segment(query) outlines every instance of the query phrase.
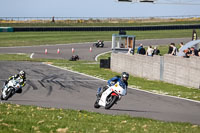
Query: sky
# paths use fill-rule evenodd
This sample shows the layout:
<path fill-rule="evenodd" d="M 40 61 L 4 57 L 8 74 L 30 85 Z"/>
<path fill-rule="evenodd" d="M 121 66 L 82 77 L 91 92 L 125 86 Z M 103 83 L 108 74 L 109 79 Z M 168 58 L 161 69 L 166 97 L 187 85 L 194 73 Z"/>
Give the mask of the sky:
<path fill-rule="evenodd" d="M 196 5 L 162 4 L 150 4 L 152 3 L 146 4 L 136 3 L 122 2 L 118 2 L 115 0 L 0 0 L 0 6 L 1 4 L 0 13 L 0 17 L 53 17 L 51 16 L 60 17 L 144 17 L 167 16 L 175 16 L 196 15 L 200 15 L 200 5 Z M 163 0 L 156 0 L 161 1 Z M 181 0 L 176 0 L 179 1 Z"/>

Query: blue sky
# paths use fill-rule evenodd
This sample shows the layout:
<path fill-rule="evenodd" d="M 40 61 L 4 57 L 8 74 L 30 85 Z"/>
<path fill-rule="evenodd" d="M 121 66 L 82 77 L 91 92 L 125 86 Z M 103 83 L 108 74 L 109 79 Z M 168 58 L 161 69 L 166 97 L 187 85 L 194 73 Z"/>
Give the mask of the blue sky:
<path fill-rule="evenodd" d="M 122 2 L 120 3 L 115 0 L 0 0 L 0 6 L 1 4 L 0 13 L 0 17 L 53 17 L 51 16 L 60 17 L 143 17 L 166 16 L 174 16 L 195 15 L 200 15 L 200 5 L 181 5 L 157 4 L 150 4 L 126 3 Z M 181 0 L 176 0 L 179 1 Z"/>

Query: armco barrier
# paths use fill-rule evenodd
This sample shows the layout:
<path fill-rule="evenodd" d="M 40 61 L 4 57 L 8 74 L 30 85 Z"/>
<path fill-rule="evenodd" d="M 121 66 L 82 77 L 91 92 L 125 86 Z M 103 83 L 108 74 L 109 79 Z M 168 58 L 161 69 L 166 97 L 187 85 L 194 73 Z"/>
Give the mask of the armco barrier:
<path fill-rule="evenodd" d="M 130 31 L 139 31 L 156 30 L 167 30 L 184 29 L 200 29 L 200 25 L 171 25 L 169 26 L 150 26 L 134 27 L 15 27 L 14 30 L 16 32 L 20 32 L 29 31 L 33 32 L 34 31 L 117 31 L 121 30 Z"/>
<path fill-rule="evenodd" d="M 186 58 L 175 56 L 168 55 L 160 56 L 152 56 L 154 57 L 143 55 L 132 55 L 120 53 L 112 53 L 111 56 L 111 68 L 113 71 L 121 73 L 121 72 L 125 71 L 133 75 L 150 79 L 151 80 L 159 80 L 174 84 L 181 85 L 189 87 L 199 88 L 200 90 L 200 76 L 199 78 L 200 72 L 200 57 L 194 57 Z"/>

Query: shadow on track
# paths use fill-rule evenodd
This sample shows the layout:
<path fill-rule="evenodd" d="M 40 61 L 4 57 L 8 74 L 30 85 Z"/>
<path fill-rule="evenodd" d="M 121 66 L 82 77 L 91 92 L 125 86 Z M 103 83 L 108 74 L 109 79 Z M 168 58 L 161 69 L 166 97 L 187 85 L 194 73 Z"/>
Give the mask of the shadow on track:
<path fill-rule="evenodd" d="M 145 111 L 139 110 L 125 109 L 108 109 L 110 110 L 124 112 L 136 112 L 149 113 L 149 112 L 153 113 L 157 113 L 159 112 L 151 111 Z"/>

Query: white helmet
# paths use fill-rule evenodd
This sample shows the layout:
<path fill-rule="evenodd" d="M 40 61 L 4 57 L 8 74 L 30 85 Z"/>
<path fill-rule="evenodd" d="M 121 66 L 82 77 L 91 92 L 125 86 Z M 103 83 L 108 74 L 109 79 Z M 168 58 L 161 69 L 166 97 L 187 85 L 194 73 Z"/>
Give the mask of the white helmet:
<path fill-rule="evenodd" d="M 20 76 L 25 77 L 26 74 L 25 71 L 21 70 L 19 73 Z"/>

